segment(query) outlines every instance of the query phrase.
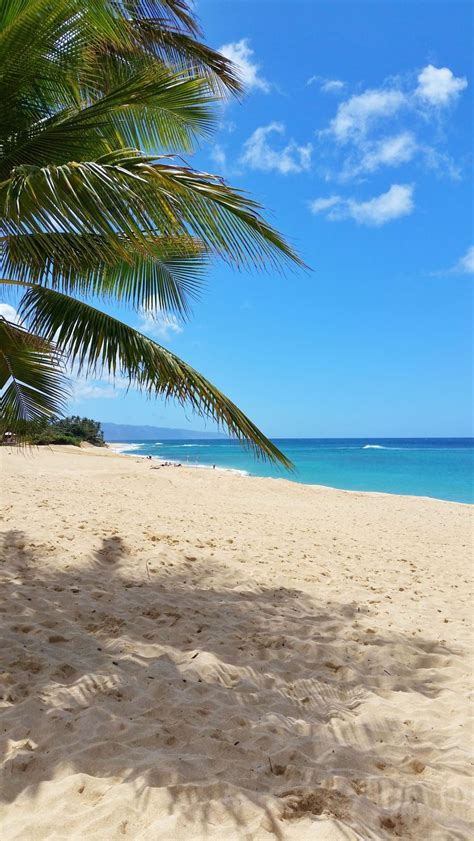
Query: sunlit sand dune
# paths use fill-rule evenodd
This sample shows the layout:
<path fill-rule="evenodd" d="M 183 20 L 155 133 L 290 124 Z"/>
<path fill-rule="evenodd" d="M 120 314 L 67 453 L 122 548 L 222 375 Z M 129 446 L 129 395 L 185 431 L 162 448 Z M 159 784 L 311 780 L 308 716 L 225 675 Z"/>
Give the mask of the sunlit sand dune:
<path fill-rule="evenodd" d="M 469 506 L 406 497 L 354 493 L 185 468 L 151 469 L 149 462 L 98 450 L 59 449 L 0 452 L 2 529 L 1 560 L 2 678 L 0 707 L 3 768 L 0 787 L 1 841 L 205 840 L 343 841 L 396 838 L 438 841 L 472 838 L 470 819 L 469 643 L 471 639 L 470 574 L 471 512 Z"/>

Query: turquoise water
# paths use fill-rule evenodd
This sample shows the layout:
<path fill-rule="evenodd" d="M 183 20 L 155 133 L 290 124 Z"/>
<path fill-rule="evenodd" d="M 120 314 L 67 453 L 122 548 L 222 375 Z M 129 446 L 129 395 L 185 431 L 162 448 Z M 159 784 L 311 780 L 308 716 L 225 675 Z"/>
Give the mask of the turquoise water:
<path fill-rule="evenodd" d="M 258 476 L 290 479 L 297 482 L 322 485 L 351 490 L 371 491 L 424 496 L 466 503 L 474 503 L 474 438 L 440 439 L 276 439 L 276 443 L 295 465 L 295 471 L 289 472 L 258 460 L 235 441 L 222 440 L 182 441 L 128 441 L 129 446 L 121 448 L 121 452 L 143 456 L 151 455 L 153 459 L 170 460 L 190 465 L 231 469 Z"/>

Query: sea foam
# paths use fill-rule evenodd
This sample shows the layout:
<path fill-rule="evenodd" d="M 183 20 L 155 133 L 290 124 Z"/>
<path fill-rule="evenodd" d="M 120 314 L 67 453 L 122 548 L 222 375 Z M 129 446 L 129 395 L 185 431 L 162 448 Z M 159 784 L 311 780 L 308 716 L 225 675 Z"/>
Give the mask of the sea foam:
<path fill-rule="evenodd" d="M 117 453 L 122 453 L 140 449 L 144 446 L 144 444 L 140 444 L 134 443 L 136 444 L 116 444 L 118 445 L 108 444 L 108 445 L 111 450 Z"/>

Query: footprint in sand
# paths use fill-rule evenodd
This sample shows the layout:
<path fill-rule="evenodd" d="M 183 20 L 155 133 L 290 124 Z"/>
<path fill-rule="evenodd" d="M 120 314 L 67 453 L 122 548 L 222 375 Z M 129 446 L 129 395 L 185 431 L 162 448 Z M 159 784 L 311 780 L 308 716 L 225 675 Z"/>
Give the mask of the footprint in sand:
<path fill-rule="evenodd" d="M 68 663 L 61 664 L 53 673 L 52 677 L 66 680 L 70 680 L 74 678 L 77 674 L 76 669 Z"/>

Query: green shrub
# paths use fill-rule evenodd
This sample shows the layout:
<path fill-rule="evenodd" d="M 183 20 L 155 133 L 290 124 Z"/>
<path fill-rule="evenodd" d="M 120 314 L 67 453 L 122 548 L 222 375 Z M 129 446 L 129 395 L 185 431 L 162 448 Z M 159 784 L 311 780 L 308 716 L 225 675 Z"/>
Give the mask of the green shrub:
<path fill-rule="evenodd" d="M 79 446 L 83 441 L 98 446 L 104 446 L 103 433 L 100 426 L 100 422 L 87 418 L 82 418 L 77 415 L 64 418 L 56 418 L 33 425 L 27 436 L 28 443 L 39 445 L 48 444 L 68 444 Z"/>

